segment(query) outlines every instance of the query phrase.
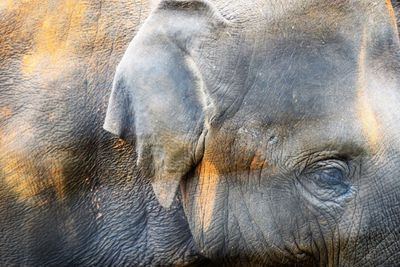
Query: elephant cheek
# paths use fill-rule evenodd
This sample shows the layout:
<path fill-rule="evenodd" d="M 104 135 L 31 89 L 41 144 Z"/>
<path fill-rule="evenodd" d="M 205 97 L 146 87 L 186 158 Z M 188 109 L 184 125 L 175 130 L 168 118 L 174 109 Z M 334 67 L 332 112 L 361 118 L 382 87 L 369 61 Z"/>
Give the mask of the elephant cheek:
<path fill-rule="evenodd" d="M 205 160 L 200 166 L 198 170 L 198 175 L 199 179 L 195 194 L 194 201 L 195 217 L 198 222 L 197 225 L 200 229 L 198 230 L 207 232 L 211 224 L 212 219 L 215 205 L 217 189 L 218 181 L 218 172 L 216 167 L 211 161 Z"/>
<path fill-rule="evenodd" d="M 183 204 L 192 234 L 198 246 L 203 250 L 207 250 L 207 247 L 210 245 L 208 241 L 212 240 L 216 241 L 219 238 L 215 235 L 220 235 L 222 231 L 218 231 L 220 220 L 223 216 L 219 213 L 223 212 L 223 205 L 222 196 L 224 195 L 223 186 L 220 186 L 221 182 L 220 172 L 212 161 L 208 160 L 205 158 L 197 168 L 192 177 L 188 177 L 181 187 L 183 198 Z"/>

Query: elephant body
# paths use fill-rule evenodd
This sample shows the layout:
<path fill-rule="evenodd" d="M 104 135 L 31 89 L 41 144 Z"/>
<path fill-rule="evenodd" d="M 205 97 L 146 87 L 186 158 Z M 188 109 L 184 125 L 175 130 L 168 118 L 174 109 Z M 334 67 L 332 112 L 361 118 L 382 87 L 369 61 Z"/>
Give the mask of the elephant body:
<path fill-rule="evenodd" d="M 105 132 L 102 127 L 116 65 L 137 29 L 148 14 L 148 4 L 144 1 L 95 1 L 75 0 L 33 1 L 1 1 L 0 6 L 0 230 L 0 266 L 116 266 L 163 265 L 195 262 L 198 258 L 181 208 L 177 207 L 168 211 L 162 210 L 153 196 L 149 183 L 138 174 L 133 157 L 135 153 L 132 145 Z"/>
<path fill-rule="evenodd" d="M 400 111 L 400 47 L 395 12 L 389 1 L 361 0 L 220 1 L 214 0 L 109 1 L 63 0 L 42 2 L 32 0 L 0 2 L 0 265 L 13 266 L 73 265 L 90 266 L 168 266 L 173 265 L 264 266 L 395 266 L 399 264 L 400 184 L 400 146 L 398 135 Z"/>

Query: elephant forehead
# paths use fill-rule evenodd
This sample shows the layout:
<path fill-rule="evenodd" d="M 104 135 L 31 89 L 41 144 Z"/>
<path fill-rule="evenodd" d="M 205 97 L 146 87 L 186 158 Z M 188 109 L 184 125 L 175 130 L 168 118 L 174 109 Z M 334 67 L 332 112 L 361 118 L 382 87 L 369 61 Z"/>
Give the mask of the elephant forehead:
<path fill-rule="evenodd" d="M 368 6 L 369 1 L 357 2 L 341 1 L 334 4 L 325 1 L 276 1 L 285 12 L 283 16 L 269 17 L 267 13 L 274 11 L 278 13 L 279 9 L 272 4 L 262 4 L 262 1 L 255 1 L 260 5 L 257 10 L 252 19 L 241 21 L 238 13 L 232 19 L 234 26 L 227 27 L 216 40 L 204 42 L 199 53 L 200 69 L 219 113 L 226 117 L 230 117 L 239 112 L 256 120 L 268 122 L 294 121 L 327 118 L 343 113 L 344 119 L 350 116 L 354 123 L 373 124 L 374 115 L 360 89 L 372 81 L 375 74 L 373 69 L 377 69 L 369 58 L 373 54 L 381 54 L 391 48 L 384 43 L 394 42 L 390 33 L 393 29 L 388 19 L 393 13 L 387 4 L 382 3 L 372 11 Z M 366 19 L 373 19 L 380 22 L 370 26 L 364 31 Z M 300 2 L 304 4 L 297 9 L 289 9 Z M 216 60 L 215 51 L 224 56 Z M 353 12 L 357 6 L 360 12 Z M 371 143 L 376 138 L 371 136 Z M 383 57 L 379 61 L 386 61 Z M 221 13 L 227 12 L 224 8 Z"/>
<path fill-rule="evenodd" d="M 358 49 L 343 41 L 338 40 L 328 46 L 305 40 L 283 40 L 272 42 L 262 49 L 250 48 L 241 52 L 245 60 L 229 65 L 234 66 L 241 65 L 234 70 L 230 67 L 225 68 L 220 76 L 216 86 L 212 79 L 208 87 L 215 91 L 212 96 L 216 99 L 215 102 L 225 119 L 234 116 L 241 118 L 245 116 L 247 120 L 259 122 L 263 125 L 278 124 L 295 124 L 300 121 L 324 120 L 325 118 L 331 120 L 333 116 L 342 119 L 352 118 L 355 113 L 358 94 Z M 299 46 L 298 42 L 303 42 L 303 46 Z M 235 78 L 226 78 L 224 75 Z"/>
<path fill-rule="evenodd" d="M 247 85 L 249 89 L 243 104 L 248 106 L 248 103 L 256 103 L 257 110 L 263 111 L 266 116 L 273 117 L 279 114 L 292 117 L 295 119 L 299 117 L 319 117 L 331 114 L 336 113 L 338 104 L 345 108 L 351 105 L 356 96 L 357 64 L 352 55 L 343 51 L 333 51 L 335 48 L 323 48 L 319 51 L 310 51 L 306 48 L 296 52 L 297 48 L 293 47 L 291 52 L 279 51 L 263 57 L 263 61 L 259 66 L 251 82 Z"/>
<path fill-rule="evenodd" d="M 264 169 L 272 171 L 281 164 L 297 164 L 290 159 L 296 159 L 306 151 L 314 152 L 321 151 L 327 151 L 327 157 L 341 155 L 355 156 L 365 152 L 376 154 L 379 149 L 385 149 L 390 144 L 392 149 L 400 149 L 395 129 L 399 127 L 397 110 L 396 105 L 400 97 L 399 93 L 395 90 L 396 86 L 386 75 L 376 75 L 360 67 L 359 72 L 355 74 L 346 90 L 337 92 L 333 89 L 331 95 L 325 96 L 323 89 L 319 89 L 314 95 L 300 96 L 298 100 L 292 94 L 286 95 L 254 90 L 247 93 L 238 111 L 229 119 L 223 122 L 224 132 L 220 130 L 219 139 L 212 145 L 215 153 L 222 156 L 217 165 L 221 169 L 221 173 L 229 173 L 233 172 L 229 166 L 234 166 L 235 172 Z M 260 92 L 264 92 L 264 97 Z"/>
<path fill-rule="evenodd" d="M 308 145 L 314 143 L 323 146 L 328 142 L 363 143 L 373 150 L 377 148 L 378 142 L 386 132 L 386 128 L 395 121 L 396 114 L 391 114 L 388 109 L 394 106 L 398 98 L 398 82 L 394 71 L 384 56 L 380 57 L 374 56 L 376 44 L 361 26 L 360 32 L 355 33 L 352 39 L 342 34 L 327 34 L 324 40 L 318 38 L 318 34 L 304 40 L 297 36 L 288 38 L 271 38 L 264 43 L 259 42 L 243 41 L 240 51 L 231 50 L 236 55 L 228 56 L 218 76 L 211 74 L 207 85 L 212 91 L 212 95 L 225 123 L 231 123 L 230 118 L 235 117 L 233 124 L 243 125 L 243 118 L 246 118 L 246 123 L 268 126 L 274 125 L 288 130 L 290 135 L 299 135 L 303 132 L 307 132 L 307 138 L 316 142 L 307 141 Z"/>
<path fill-rule="evenodd" d="M 201 54 L 201 69 L 218 111 L 228 117 L 241 110 L 251 113 L 261 120 L 283 120 L 280 116 L 287 117 L 291 120 L 295 120 L 299 117 L 318 117 L 328 115 L 337 110 L 338 103 L 344 108 L 351 107 L 357 95 L 356 91 L 358 64 L 359 36 L 352 40 L 340 34 L 328 34 L 323 38 L 318 34 L 306 34 L 302 36 L 277 36 L 272 33 L 259 32 L 258 36 L 243 34 L 238 42 L 222 38 L 220 43 L 228 43 L 230 53 L 218 62 L 206 53 Z M 210 47 L 209 51 L 215 51 L 221 48 Z"/>

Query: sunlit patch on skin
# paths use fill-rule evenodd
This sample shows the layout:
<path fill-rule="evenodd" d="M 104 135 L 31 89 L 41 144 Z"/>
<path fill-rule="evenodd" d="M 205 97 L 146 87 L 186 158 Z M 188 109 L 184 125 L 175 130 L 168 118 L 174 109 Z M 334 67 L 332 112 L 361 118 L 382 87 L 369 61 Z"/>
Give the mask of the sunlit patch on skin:
<path fill-rule="evenodd" d="M 357 92 L 357 107 L 358 117 L 361 123 L 362 128 L 364 135 L 367 139 L 371 150 L 375 151 L 379 140 L 380 135 L 379 130 L 379 124 L 373 109 L 370 103 L 370 100 L 366 91 L 367 90 L 366 73 L 366 62 L 367 38 L 366 29 L 364 29 L 360 46 L 360 49 L 358 61 L 358 69 Z"/>
<path fill-rule="evenodd" d="M 10 189 L 17 196 L 19 201 L 32 204 L 45 204 L 47 199 L 52 199 L 52 196 L 48 195 L 49 193 L 54 192 L 57 199 L 60 200 L 64 199 L 65 195 L 65 184 L 62 172 L 63 171 L 61 163 L 57 161 L 53 161 L 49 162 L 50 166 L 45 166 L 49 169 L 44 174 L 42 168 L 37 168 L 26 155 L 11 154 L 10 152 L 7 159 L 0 163 L 3 167 L 4 179 L 6 184 Z"/>
<path fill-rule="evenodd" d="M 65 181 L 63 173 L 63 168 L 62 159 L 69 158 L 68 152 L 57 150 L 57 156 L 48 155 L 44 158 L 39 158 L 31 151 L 25 149 L 34 138 L 31 127 L 28 125 L 20 126 L 12 131 L 3 131 L 0 137 L 0 166 L 4 183 L 17 198 L 21 202 L 32 205 L 43 205 L 55 197 L 59 200 L 65 199 Z"/>
<path fill-rule="evenodd" d="M 390 17 L 394 19 L 395 21 L 396 19 L 395 12 L 391 2 L 391 0 L 386 0 L 386 6 L 389 12 Z"/>
<path fill-rule="evenodd" d="M 126 141 L 120 138 L 119 138 L 114 142 L 113 147 L 114 149 L 119 150 L 123 149 L 126 144 Z"/>
<path fill-rule="evenodd" d="M 265 161 L 261 155 L 261 153 L 257 151 L 253 159 L 250 164 L 250 170 L 259 170 L 267 167 L 267 165 Z"/>
<path fill-rule="evenodd" d="M 391 2 L 391 0 L 386 0 L 386 5 L 391 21 L 391 23 L 394 29 L 397 34 L 398 30 L 397 24 L 397 20 L 396 16 L 395 11 Z M 397 36 L 398 38 L 398 35 L 396 34 Z"/>
<path fill-rule="evenodd" d="M 216 196 L 218 181 L 218 171 L 214 163 L 206 159 L 201 163 L 201 164 L 198 170 L 199 174 L 199 185 L 197 193 L 196 204 L 197 217 L 199 220 L 200 224 L 206 232 L 209 229 L 212 219 L 215 204 Z"/>
<path fill-rule="evenodd" d="M 0 110 L 0 119 L 5 119 L 9 118 L 12 114 L 12 109 L 9 107 L 1 107 Z"/>
<path fill-rule="evenodd" d="M 23 164 L 21 159 L 15 155 L 9 155 L 6 161 L 1 163 L 3 169 L 5 182 L 10 189 L 17 195 L 20 200 L 29 200 L 38 193 L 36 189 L 31 183 L 37 179 L 33 175 L 29 165 Z"/>
<path fill-rule="evenodd" d="M 80 0 L 72 0 L 70 1 L 63 1 L 55 8 L 49 11 L 43 19 L 39 29 L 36 33 L 34 39 L 34 49 L 30 53 L 25 55 L 22 60 L 22 70 L 24 74 L 29 75 L 41 67 L 46 67 L 59 64 L 65 64 L 62 60 L 65 56 L 74 46 L 77 38 L 79 38 L 79 28 L 83 21 L 87 7 Z"/>
<path fill-rule="evenodd" d="M 50 174 L 49 179 L 49 186 L 53 187 L 57 197 L 57 199 L 62 200 L 65 198 L 65 181 L 63 173 L 63 166 L 61 162 L 59 161 L 52 161 L 51 164 L 49 174 Z"/>
<path fill-rule="evenodd" d="M 0 0 L 0 5 L 5 9 L 0 9 L 0 17 L 6 22 L 0 38 L 0 43 L 5 44 L 0 47 L 0 57 L 12 61 L 13 66 L 17 67 L 22 75 L 30 79 L 37 79 L 44 89 L 53 89 L 53 82 L 69 78 L 74 75 L 74 80 L 79 81 L 76 76 L 103 73 L 107 73 L 115 67 L 117 58 L 112 57 L 113 53 L 120 53 L 124 51 L 131 38 L 139 20 L 146 18 L 147 10 L 145 6 L 134 1 L 103 1 L 101 6 L 94 1 L 82 0 L 62 0 L 52 1 L 30 0 L 12 0 L 12 9 L 6 6 L 8 0 Z M 133 19 L 127 20 L 117 16 L 122 13 L 130 15 Z M 112 15 L 108 10 L 116 8 Z"/>
<path fill-rule="evenodd" d="M 12 0 L 3 0 L 1 1 L 0 2 L 0 11 L 6 9 L 4 10 L 9 10 L 14 8 L 14 1 Z"/>
<path fill-rule="evenodd" d="M 6 157 L 8 158 L 2 157 L 0 163 L 3 169 L 4 179 L 5 183 L 9 188 L 15 194 L 19 201 L 26 203 L 40 205 L 45 204 L 54 197 L 58 200 L 63 200 L 65 197 L 65 180 L 63 174 L 63 164 L 58 160 L 47 160 L 40 166 L 35 165 L 28 155 L 9 152 Z"/>

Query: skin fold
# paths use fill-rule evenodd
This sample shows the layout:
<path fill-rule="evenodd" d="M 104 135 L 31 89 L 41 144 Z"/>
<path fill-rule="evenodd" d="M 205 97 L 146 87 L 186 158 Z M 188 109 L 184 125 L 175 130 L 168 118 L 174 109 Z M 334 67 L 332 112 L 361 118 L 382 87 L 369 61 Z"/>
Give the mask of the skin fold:
<path fill-rule="evenodd" d="M 0 2 L 0 167 L 0 262 L 6 266 L 324 266 L 397 266 L 399 262 L 400 188 L 399 102 L 400 98 L 400 51 L 396 1 L 361 0 L 213 1 L 194 0 L 142 1 L 31 0 Z"/>

